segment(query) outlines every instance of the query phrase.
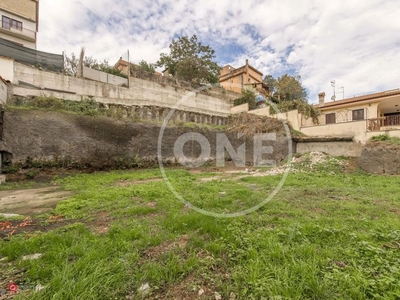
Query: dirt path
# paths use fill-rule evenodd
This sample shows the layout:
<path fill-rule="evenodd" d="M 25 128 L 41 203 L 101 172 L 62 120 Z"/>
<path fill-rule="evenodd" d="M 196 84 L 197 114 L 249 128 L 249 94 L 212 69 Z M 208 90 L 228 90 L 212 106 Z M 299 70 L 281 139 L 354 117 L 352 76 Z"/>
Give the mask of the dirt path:
<path fill-rule="evenodd" d="M 0 214 L 10 214 L 33 215 L 43 213 L 52 209 L 60 201 L 64 200 L 73 194 L 69 191 L 61 190 L 59 186 L 52 186 L 50 187 L 29 189 L 11 190 L 0 191 Z"/>

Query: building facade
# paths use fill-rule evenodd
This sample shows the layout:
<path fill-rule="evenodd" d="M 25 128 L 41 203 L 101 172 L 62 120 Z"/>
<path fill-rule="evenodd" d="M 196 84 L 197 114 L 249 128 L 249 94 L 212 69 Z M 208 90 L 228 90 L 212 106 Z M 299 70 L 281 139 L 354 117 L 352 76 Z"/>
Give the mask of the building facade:
<path fill-rule="evenodd" d="M 27 47 L 32 49 L 36 49 L 37 36 L 39 21 L 39 0 L 0 0 L 0 15 L 1 19 L 0 34 L 0 38 L 2 38 L 13 42 L 21 46 Z"/>
<path fill-rule="evenodd" d="M 267 86 L 263 81 L 263 74 L 255 68 L 249 65 L 247 58 L 244 66 L 237 68 L 232 67 L 231 65 L 227 65 L 222 68 L 220 72 L 219 82 L 223 88 L 233 91 L 241 94 L 242 89 L 247 86 L 251 87 L 264 94 L 268 94 L 268 90 Z"/>

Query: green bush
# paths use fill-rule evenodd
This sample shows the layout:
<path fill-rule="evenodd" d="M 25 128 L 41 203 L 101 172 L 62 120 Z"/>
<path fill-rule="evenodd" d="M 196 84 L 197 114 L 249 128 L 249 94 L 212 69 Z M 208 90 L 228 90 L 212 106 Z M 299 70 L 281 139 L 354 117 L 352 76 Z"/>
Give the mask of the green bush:
<path fill-rule="evenodd" d="M 369 140 L 374 141 L 386 141 L 390 139 L 390 137 L 386 134 L 383 134 L 379 135 L 371 137 L 371 139 Z"/>
<path fill-rule="evenodd" d="M 249 104 L 249 110 L 255 109 L 256 107 L 256 96 L 255 92 L 251 89 L 243 89 L 242 92 L 242 97 L 235 99 L 234 103 L 234 107 L 235 106 L 247 103 Z"/>

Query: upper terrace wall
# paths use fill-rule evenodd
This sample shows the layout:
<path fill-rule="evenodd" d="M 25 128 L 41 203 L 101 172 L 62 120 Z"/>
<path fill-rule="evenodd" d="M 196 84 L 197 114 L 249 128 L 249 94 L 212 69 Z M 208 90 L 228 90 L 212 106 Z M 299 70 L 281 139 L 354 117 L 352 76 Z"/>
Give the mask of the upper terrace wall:
<path fill-rule="evenodd" d="M 153 106 L 169 108 L 174 108 L 177 103 L 181 100 L 179 107 L 176 109 L 215 116 L 227 117 L 230 113 L 230 109 L 232 105 L 232 100 L 238 96 L 236 94 L 228 93 L 218 88 L 214 88 L 210 91 L 192 92 L 185 90 L 151 81 L 130 77 L 130 88 L 74 77 L 66 76 L 56 73 L 44 71 L 15 62 L 14 61 L 13 78 L 13 83 L 17 85 L 13 88 L 15 95 L 26 96 L 52 95 L 59 98 L 70 100 L 80 101 L 82 97 L 89 96 L 93 96 L 97 102 L 108 104 L 117 104 L 129 106 Z"/>

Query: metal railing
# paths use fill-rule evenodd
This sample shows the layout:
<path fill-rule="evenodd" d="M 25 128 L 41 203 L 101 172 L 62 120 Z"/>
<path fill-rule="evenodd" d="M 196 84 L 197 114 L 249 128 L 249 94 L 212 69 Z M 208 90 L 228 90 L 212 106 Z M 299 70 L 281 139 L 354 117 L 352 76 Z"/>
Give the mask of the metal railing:
<path fill-rule="evenodd" d="M 17 29 L 12 27 L 1 27 L 1 29 L 6 30 L 13 34 L 14 35 L 22 35 L 32 39 L 36 39 L 36 31 L 32 31 L 32 30 L 24 28 L 22 28 L 22 30 Z"/>
<path fill-rule="evenodd" d="M 367 128 L 370 131 L 377 131 L 381 130 L 381 127 L 390 126 L 400 126 L 400 115 L 395 115 L 391 116 L 387 116 L 376 118 L 368 119 Z"/>
<path fill-rule="evenodd" d="M 386 116 L 384 122 L 383 121 L 383 126 L 400 126 L 400 115 L 393 115 L 391 116 Z"/>

